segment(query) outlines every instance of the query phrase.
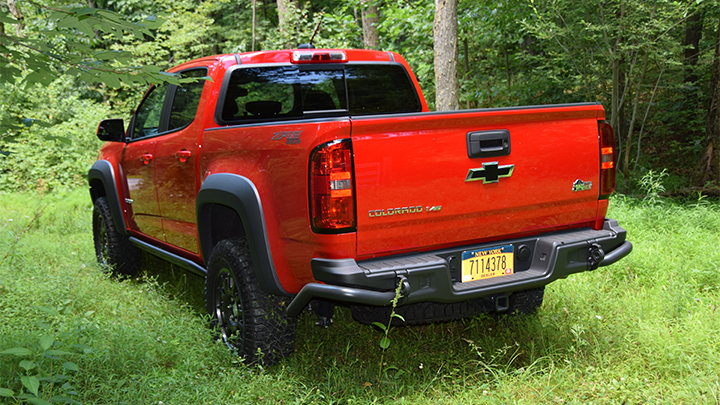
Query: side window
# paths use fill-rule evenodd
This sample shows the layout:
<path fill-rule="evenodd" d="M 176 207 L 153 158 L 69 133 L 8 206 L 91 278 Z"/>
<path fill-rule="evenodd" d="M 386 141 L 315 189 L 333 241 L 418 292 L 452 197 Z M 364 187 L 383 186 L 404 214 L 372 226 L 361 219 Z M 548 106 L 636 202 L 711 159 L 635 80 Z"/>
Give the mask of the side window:
<path fill-rule="evenodd" d="M 403 67 L 399 65 L 379 65 L 346 65 L 347 89 L 350 101 L 350 115 L 358 115 L 421 112 L 421 105 L 414 87 Z"/>
<path fill-rule="evenodd" d="M 204 88 L 205 80 L 200 79 L 193 82 L 183 84 L 176 89 L 170 113 L 169 131 L 180 129 L 190 124 L 195 118 L 203 89 Z M 201 78 L 207 75 L 207 69 L 204 68 L 200 69 L 194 69 L 180 73 L 182 78 Z"/>
<path fill-rule="evenodd" d="M 160 129 L 162 108 L 166 97 L 167 87 L 167 83 L 159 86 L 154 86 L 138 108 L 134 123 L 133 129 L 132 138 L 135 139 L 151 136 L 158 134 Z"/>

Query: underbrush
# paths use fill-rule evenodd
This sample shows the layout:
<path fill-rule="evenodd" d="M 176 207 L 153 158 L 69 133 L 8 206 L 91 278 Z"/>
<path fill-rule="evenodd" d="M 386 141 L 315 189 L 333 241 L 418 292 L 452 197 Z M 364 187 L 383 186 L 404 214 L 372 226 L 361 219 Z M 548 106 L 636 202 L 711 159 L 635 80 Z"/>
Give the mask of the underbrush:
<path fill-rule="evenodd" d="M 97 126 L 101 119 L 117 116 L 107 103 L 100 103 L 78 89 L 78 84 L 72 79 L 65 78 L 56 80 L 48 86 L 35 85 L 27 88 L 6 84 L 0 84 L 0 98 L 3 102 L 0 106 L 0 169 L 0 192 L 36 191 L 48 193 L 75 187 L 82 187 L 86 182 L 87 169 L 96 161 L 102 143 L 96 136 Z"/>
<path fill-rule="evenodd" d="M 59 402 L 148 404 L 341 403 L 720 403 L 720 346 L 716 343 L 720 332 L 720 249 L 720 204 L 702 199 L 683 203 L 658 199 L 648 201 L 614 198 L 609 215 L 626 228 L 635 248 L 630 256 L 611 266 L 569 277 L 547 286 L 543 307 L 533 316 L 480 316 L 455 322 L 391 329 L 391 346 L 383 352 L 379 345 L 383 331 L 354 322 L 347 308 L 338 307 L 333 325 L 326 329 L 315 326 L 316 318 L 306 312 L 299 317 L 295 355 L 272 367 L 247 366 L 218 342 L 208 328 L 202 301 L 203 280 L 153 258 L 143 257 L 144 274 L 133 280 L 117 280 L 103 273 L 96 264 L 92 245 L 90 200 L 85 190 L 42 196 L 0 193 L 0 354 L 0 402 L 19 403 L 54 399 Z"/>

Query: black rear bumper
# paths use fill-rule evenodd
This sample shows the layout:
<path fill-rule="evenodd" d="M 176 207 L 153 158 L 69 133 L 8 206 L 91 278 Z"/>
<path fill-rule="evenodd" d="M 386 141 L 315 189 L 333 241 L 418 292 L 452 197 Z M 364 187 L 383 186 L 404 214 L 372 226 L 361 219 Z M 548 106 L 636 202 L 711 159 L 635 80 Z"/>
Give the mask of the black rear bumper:
<path fill-rule="evenodd" d="M 382 306 L 390 304 L 395 295 L 395 288 L 401 283 L 402 300 L 401 305 L 423 302 L 451 303 L 489 296 L 500 295 L 542 286 L 574 273 L 591 270 L 614 263 L 629 254 L 633 245 L 626 239 L 626 231 L 614 220 L 606 218 L 602 231 L 586 228 L 543 234 L 531 237 L 506 240 L 427 253 L 370 260 L 358 262 L 352 259 L 313 259 L 312 264 L 314 278 L 322 283 L 309 283 L 301 290 L 288 307 L 288 314 L 292 316 L 298 315 L 312 299 L 319 298 L 356 304 Z M 515 274 L 463 283 L 459 282 L 459 272 L 462 252 L 472 250 L 510 244 L 514 245 L 515 259 Z"/>

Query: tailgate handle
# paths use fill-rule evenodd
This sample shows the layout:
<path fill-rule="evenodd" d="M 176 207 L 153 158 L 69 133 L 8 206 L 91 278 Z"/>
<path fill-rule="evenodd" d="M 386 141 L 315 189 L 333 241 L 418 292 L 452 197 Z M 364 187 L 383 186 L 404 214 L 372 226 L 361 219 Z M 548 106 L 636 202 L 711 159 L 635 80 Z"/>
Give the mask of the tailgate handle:
<path fill-rule="evenodd" d="M 490 130 L 488 131 L 475 131 L 467 133 L 467 150 L 469 158 L 483 158 L 503 156 L 509 155 L 511 150 L 510 135 L 509 130 Z"/>

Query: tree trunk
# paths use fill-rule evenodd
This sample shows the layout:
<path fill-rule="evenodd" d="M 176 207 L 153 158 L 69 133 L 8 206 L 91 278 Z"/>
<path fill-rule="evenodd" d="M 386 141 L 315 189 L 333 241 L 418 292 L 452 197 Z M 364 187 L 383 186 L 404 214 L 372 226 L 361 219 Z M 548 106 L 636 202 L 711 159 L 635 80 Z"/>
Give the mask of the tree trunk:
<path fill-rule="evenodd" d="M 664 65 L 659 74 L 654 88 L 651 95 L 649 102 L 647 103 L 647 107 L 639 133 L 638 138 L 638 142 L 636 159 L 634 165 L 633 171 L 637 170 L 642 148 L 642 137 L 644 132 L 644 128 L 647 121 L 650 110 L 653 105 L 654 100 L 665 69 Z"/>
<path fill-rule="evenodd" d="M 686 19 L 686 32 L 683 44 L 685 48 L 684 68 L 685 72 L 684 83 L 694 83 L 699 79 L 694 69 L 697 65 L 699 57 L 699 44 L 702 36 L 703 18 L 703 14 L 701 10 L 699 10 Z"/>
<path fill-rule="evenodd" d="M 620 61 L 614 53 L 613 54 L 614 57 L 612 67 L 612 87 L 611 110 L 611 125 L 617 132 L 619 125 L 619 97 L 620 65 Z"/>
<path fill-rule="evenodd" d="M 7 0 L 6 4 L 11 15 L 15 20 L 19 21 L 19 23 L 15 24 L 15 28 L 16 36 L 21 36 L 22 31 L 24 27 L 23 21 L 24 17 L 18 5 L 16 0 Z"/>
<path fill-rule="evenodd" d="M 508 92 L 509 92 L 512 86 L 511 77 L 511 71 L 509 61 L 509 55 L 507 50 L 507 46 L 504 42 L 503 47 L 503 48 L 505 63 L 506 81 Z"/>
<path fill-rule="evenodd" d="M 379 36 L 377 30 L 377 25 L 379 21 L 379 9 L 373 0 L 362 0 L 362 4 L 367 7 L 363 9 L 361 14 L 362 16 L 363 40 L 365 49 L 379 49 Z"/>
<path fill-rule="evenodd" d="M 628 127 L 624 163 L 624 175 L 623 184 L 624 192 L 628 192 L 627 186 L 629 177 L 630 159 L 633 137 L 633 132 L 638 110 L 643 85 L 644 77 L 647 71 L 648 55 L 650 53 L 646 52 L 643 58 L 642 65 L 642 71 L 639 77 L 635 98 L 633 105 L 633 109 L 630 123 Z"/>
<path fill-rule="evenodd" d="M 720 22 L 719 20 L 717 37 L 711 81 L 710 101 L 708 109 L 706 129 L 705 148 L 702 160 L 703 182 L 714 181 L 716 185 L 720 184 Z"/>
<path fill-rule="evenodd" d="M 457 0 L 436 0 L 433 36 L 434 42 L 434 56 L 436 99 L 436 110 L 440 111 L 455 110 L 459 109 L 458 76 L 458 54 L 457 33 L 458 29 L 457 12 Z"/>
<path fill-rule="evenodd" d="M 615 41 L 614 47 L 609 49 L 612 59 L 612 88 L 611 111 L 611 124 L 616 134 L 622 134 L 620 126 L 621 119 L 620 115 L 620 111 L 622 107 L 622 103 L 621 99 L 622 95 L 621 89 L 622 83 L 621 61 L 622 57 L 619 53 L 620 46 L 619 46 L 622 41 L 622 37 L 618 36 Z M 616 16 L 618 25 L 620 25 L 625 13 L 625 6 L 623 2 Z M 616 139 L 618 145 L 621 145 L 620 139 Z"/>
<path fill-rule="evenodd" d="M 288 24 L 292 17 L 299 8 L 299 4 L 297 0 L 277 0 L 278 16 L 278 26 L 283 38 L 289 38 L 292 36 L 291 31 L 292 31 Z M 297 46 L 298 44 L 285 43 L 285 46 L 288 47 Z"/>
<path fill-rule="evenodd" d="M 685 34 L 683 41 L 684 50 L 683 69 L 683 84 L 679 90 L 682 98 L 678 107 L 682 112 L 681 120 L 669 129 L 679 137 L 678 141 L 688 144 L 693 144 L 704 136 L 700 130 L 693 130 L 694 125 L 686 125 L 690 122 L 700 121 L 705 107 L 701 102 L 704 85 L 699 80 L 698 74 L 699 44 L 702 36 L 703 16 L 702 6 L 695 6 L 695 13 L 691 14 L 686 21 Z M 700 177 L 698 173 L 693 176 L 695 182 Z"/>
<path fill-rule="evenodd" d="M 290 8 L 294 6 L 294 1 L 290 0 L 277 0 L 278 18 L 278 26 L 282 29 L 291 15 L 295 11 Z"/>
<path fill-rule="evenodd" d="M 464 37 L 463 45 L 464 43 L 464 61 L 465 79 L 466 81 L 469 77 L 469 54 L 468 39 Z M 470 109 L 470 98 L 469 95 L 466 101 L 466 109 Z"/>
<path fill-rule="evenodd" d="M 257 0 L 252 0 L 251 4 L 252 8 L 252 40 L 251 51 L 254 52 L 255 50 L 255 43 L 256 21 L 256 16 Z"/>

